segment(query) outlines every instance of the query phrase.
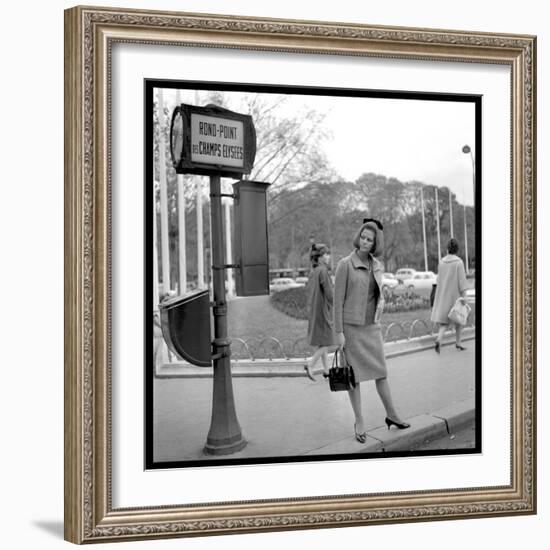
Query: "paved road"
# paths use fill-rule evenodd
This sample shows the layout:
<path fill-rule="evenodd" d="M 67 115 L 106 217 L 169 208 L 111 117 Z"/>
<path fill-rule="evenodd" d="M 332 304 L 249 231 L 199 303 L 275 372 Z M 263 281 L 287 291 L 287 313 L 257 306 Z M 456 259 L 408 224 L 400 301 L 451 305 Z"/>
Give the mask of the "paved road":
<path fill-rule="evenodd" d="M 327 383 L 321 378 L 315 383 L 301 378 L 233 378 L 237 414 L 247 446 L 230 458 L 295 456 L 315 452 L 323 454 L 322 449 L 342 440 L 353 442 L 353 416 L 347 394 L 343 392 L 330 393 Z M 475 340 L 470 340 L 467 351 L 459 352 L 452 346 L 445 346 L 440 356 L 431 350 L 401 356 L 388 361 L 389 378 L 395 403 L 404 418 L 430 413 L 447 406 L 473 398 L 475 390 L 474 361 Z M 208 458 L 202 452 L 210 424 L 212 379 L 172 379 L 155 379 L 154 392 L 155 407 L 154 424 L 154 444 L 156 461 L 201 460 Z M 385 414 L 372 382 L 362 384 L 363 408 L 366 414 L 367 432 L 383 425 Z M 361 445 L 357 442 L 357 452 L 361 452 Z"/>

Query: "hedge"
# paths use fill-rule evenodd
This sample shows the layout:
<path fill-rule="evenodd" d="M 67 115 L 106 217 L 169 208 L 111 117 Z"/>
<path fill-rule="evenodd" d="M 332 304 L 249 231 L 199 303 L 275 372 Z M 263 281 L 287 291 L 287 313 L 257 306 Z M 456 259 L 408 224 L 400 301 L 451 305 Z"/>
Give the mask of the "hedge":
<path fill-rule="evenodd" d="M 293 288 L 279 291 L 271 294 L 270 299 L 272 304 L 276 309 L 289 316 L 298 319 L 308 319 L 309 314 L 307 304 L 307 295 L 305 286 L 298 288 Z"/>
<path fill-rule="evenodd" d="M 305 287 L 284 290 L 271 294 L 271 304 L 278 310 L 296 319 L 308 319 L 307 296 Z M 430 306 L 428 297 L 423 297 L 411 292 L 399 295 L 390 292 L 385 292 L 385 299 L 386 301 L 384 311 L 388 313 L 394 313 L 405 312 L 429 308 Z"/>

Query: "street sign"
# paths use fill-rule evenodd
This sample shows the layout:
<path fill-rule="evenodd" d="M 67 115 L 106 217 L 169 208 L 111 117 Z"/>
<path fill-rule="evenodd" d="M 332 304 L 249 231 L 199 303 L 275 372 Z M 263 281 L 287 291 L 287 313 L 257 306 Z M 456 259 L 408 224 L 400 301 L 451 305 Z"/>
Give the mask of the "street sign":
<path fill-rule="evenodd" d="M 249 174 L 253 166 L 256 150 L 256 134 L 251 116 L 234 112 L 215 105 L 203 107 L 182 104 L 174 110 L 171 125 L 170 138 L 172 161 L 177 173 L 189 173 L 239 178 L 244 174 Z"/>
<path fill-rule="evenodd" d="M 269 183 L 243 180 L 233 184 L 235 194 L 234 213 L 235 224 L 233 249 L 234 253 L 234 259 L 237 265 L 236 276 L 236 296 L 256 296 L 269 294 L 269 260 L 267 222 L 267 209 L 266 194 Z"/>
<path fill-rule="evenodd" d="M 191 160 L 196 163 L 220 165 L 242 168 L 244 167 L 244 126 L 243 121 L 196 114 L 191 114 Z"/>

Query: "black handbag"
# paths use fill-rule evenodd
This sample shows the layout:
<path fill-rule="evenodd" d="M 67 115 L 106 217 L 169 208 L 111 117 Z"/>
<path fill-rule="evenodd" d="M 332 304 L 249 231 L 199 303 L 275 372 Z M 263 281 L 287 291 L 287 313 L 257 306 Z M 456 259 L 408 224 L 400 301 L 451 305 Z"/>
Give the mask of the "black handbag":
<path fill-rule="evenodd" d="M 331 391 L 348 391 L 354 389 L 356 385 L 354 373 L 352 368 L 348 363 L 346 359 L 344 350 L 337 350 L 334 354 L 332 366 L 329 371 L 329 385 Z"/>

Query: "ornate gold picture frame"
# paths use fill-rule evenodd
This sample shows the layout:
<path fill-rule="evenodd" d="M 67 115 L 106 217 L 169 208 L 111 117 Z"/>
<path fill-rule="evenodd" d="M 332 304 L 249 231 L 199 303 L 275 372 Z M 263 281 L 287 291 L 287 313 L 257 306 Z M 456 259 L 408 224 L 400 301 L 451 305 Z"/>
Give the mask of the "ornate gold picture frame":
<path fill-rule="evenodd" d="M 275 20 L 257 18 L 100 8 L 76 7 L 65 11 L 65 536 L 70 542 L 83 543 L 361 525 L 536 513 L 536 505 L 536 167 L 535 99 L 536 95 L 536 37 L 528 36 L 388 27 L 376 27 L 339 23 Z M 113 390 L 111 274 L 112 258 L 111 228 L 115 214 L 112 208 L 112 92 L 117 83 L 113 78 L 113 48 L 118 44 L 134 44 L 147 48 L 175 47 L 222 51 L 231 50 L 281 55 L 301 55 L 412 60 L 424 63 L 456 63 L 504 66 L 510 70 L 510 173 L 511 218 L 510 369 L 502 368 L 509 389 L 510 435 L 509 483 L 471 487 L 424 488 L 367 493 L 289 496 L 273 498 L 217 499 L 207 502 L 189 501 L 182 492 L 182 503 L 164 502 L 153 505 L 114 506 L 112 440 L 119 435 L 112 425 L 112 410 L 116 405 Z"/>

